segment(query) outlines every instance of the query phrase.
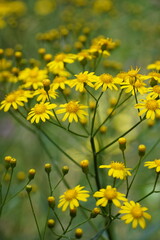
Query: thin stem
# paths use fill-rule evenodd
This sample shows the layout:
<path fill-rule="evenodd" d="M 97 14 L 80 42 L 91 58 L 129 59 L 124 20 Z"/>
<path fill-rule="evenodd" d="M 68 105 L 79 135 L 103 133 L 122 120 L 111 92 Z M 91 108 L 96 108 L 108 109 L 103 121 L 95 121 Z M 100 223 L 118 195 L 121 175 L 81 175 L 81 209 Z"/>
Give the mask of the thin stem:
<path fill-rule="evenodd" d="M 118 104 L 122 95 L 123 90 L 122 89 L 118 97 L 117 102 L 114 107 L 113 109 L 107 117 L 100 125 L 96 130 L 93 135 L 94 136 L 95 136 L 101 127 L 101 126 L 105 124 L 107 120 L 111 117 L 112 113 L 114 112 L 116 108 L 117 108 L 122 104 L 118 105 Z"/>
<path fill-rule="evenodd" d="M 159 193 L 160 191 L 155 191 L 156 186 L 160 173 L 159 175 L 159 171 L 157 174 L 153 188 L 153 190 L 143 197 L 136 202 L 139 202 L 143 200 L 149 196 L 154 193 Z"/>
<path fill-rule="evenodd" d="M 141 121 L 137 122 L 134 126 L 129 129 L 124 133 L 122 134 L 111 142 L 98 151 L 97 154 L 101 153 L 103 151 L 114 144 L 114 143 L 118 141 L 119 138 L 123 137 L 133 130 L 135 128 L 143 121 L 146 119 L 142 119 Z"/>
<path fill-rule="evenodd" d="M 39 235 L 39 239 L 42 240 L 41 234 L 40 231 L 38 224 L 38 223 L 35 213 L 34 209 L 30 195 L 29 191 L 28 193 L 27 191 L 28 195 L 28 196 L 31 208 L 33 216 L 34 216 L 34 218 L 38 232 Z"/>
<path fill-rule="evenodd" d="M 42 240 L 46 239 L 45 238 L 45 235 L 47 227 L 48 218 L 49 216 L 50 208 L 48 207 L 47 215 L 45 223 L 44 232 L 43 233 Z"/>
<path fill-rule="evenodd" d="M 53 192 L 53 190 L 50 177 L 50 173 L 47 173 L 49 185 L 50 191 L 50 196 L 52 196 Z"/>
<path fill-rule="evenodd" d="M 94 97 L 94 96 L 86 87 L 85 85 L 86 92 L 87 91 L 92 98 L 96 101 L 98 100 Z"/>
<path fill-rule="evenodd" d="M 84 174 L 86 175 L 86 179 L 87 179 L 89 185 L 92 192 L 93 193 L 94 192 L 89 178 L 88 175 L 89 174 Z"/>
<path fill-rule="evenodd" d="M 122 150 L 122 154 L 125 167 L 126 167 L 126 159 L 124 150 Z M 126 176 L 126 179 L 127 191 L 129 187 L 128 176 Z"/>
<path fill-rule="evenodd" d="M 90 220 L 91 220 L 90 216 L 88 219 L 78 224 L 69 230 L 67 231 L 69 232 L 80 226 L 84 224 Z"/>
<path fill-rule="evenodd" d="M 8 186 L 5 196 L 0 207 L 0 216 L 1 216 L 3 208 L 3 206 L 4 206 L 9 192 L 11 185 L 13 174 L 14 168 L 11 168 L 11 174 Z"/>
<path fill-rule="evenodd" d="M 128 196 L 130 189 L 134 181 L 139 169 L 140 165 L 142 161 L 142 157 L 140 157 L 136 170 L 131 182 L 127 189 L 126 198 Z"/>
<path fill-rule="evenodd" d="M 58 186 L 63 180 L 64 178 L 64 174 L 55 186 L 54 189 L 55 190 Z"/>
<path fill-rule="evenodd" d="M 135 87 L 133 86 L 134 93 L 136 104 L 138 104 L 138 101 L 136 93 Z M 138 113 L 140 113 L 140 109 L 138 109 Z M 139 115 L 140 119 L 141 121 L 142 119 L 141 115 L 140 117 Z"/>
<path fill-rule="evenodd" d="M 94 138 L 92 136 L 90 140 L 92 151 L 93 157 L 94 165 L 95 179 L 98 191 L 100 188 L 100 184 L 99 175 L 97 163 L 97 156 L 95 146 Z"/>
<path fill-rule="evenodd" d="M 68 230 L 73 220 L 73 218 L 71 218 L 67 227 L 63 233 L 62 235 L 64 235 Z M 61 237 L 57 238 L 57 240 L 59 240 L 64 236 L 59 236 Z"/>

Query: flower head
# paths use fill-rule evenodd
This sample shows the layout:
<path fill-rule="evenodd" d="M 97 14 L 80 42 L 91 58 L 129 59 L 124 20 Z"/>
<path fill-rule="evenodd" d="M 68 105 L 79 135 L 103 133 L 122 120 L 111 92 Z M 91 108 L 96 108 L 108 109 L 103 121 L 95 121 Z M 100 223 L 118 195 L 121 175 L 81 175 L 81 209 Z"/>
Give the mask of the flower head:
<path fill-rule="evenodd" d="M 148 161 L 144 163 L 144 166 L 148 167 L 150 169 L 155 168 L 156 172 L 160 172 L 160 159 L 156 159 L 153 161 Z"/>
<path fill-rule="evenodd" d="M 154 86 L 149 88 L 148 90 L 151 91 L 148 95 L 150 97 L 156 99 L 158 97 L 160 97 L 160 85 L 154 85 Z"/>
<path fill-rule="evenodd" d="M 135 108 L 145 108 L 143 109 L 139 112 L 139 116 L 144 115 L 142 114 L 146 113 L 146 117 L 147 119 L 151 118 L 151 120 L 154 120 L 156 115 L 156 114 L 160 114 L 160 100 L 157 100 L 148 96 L 147 98 L 146 96 L 146 100 L 142 99 L 142 101 L 141 99 L 142 103 L 139 103 L 135 105 Z"/>
<path fill-rule="evenodd" d="M 120 80 L 119 82 L 115 80 L 112 76 L 113 75 L 107 74 L 109 73 L 105 73 L 101 75 L 100 75 L 98 79 L 95 84 L 95 88 L 96 90 L 100 88 L 102 85 L 102 90 L 103 92 L 106 91 L 107 88 L 111 89 L 118 90 L 117 86 L 115 84 L 122 82 Z"/>
<path fill-rule="evenodd" d="M 46 102 L 44 101 L 49 100 L 49 97 L 55 99 L 56 99 L 56 98 L 58 95 L 58 93 L 51 89 L 50 88 L 47 95 L 47 93 L 44 88 L 39 88 L 41 89 L 37 89 L 34 93 L 33 95 L 35 96 L 38 95 L 37 100 L 38 101 Z"/>
<path fill-rule="evenodd" d="M 37 122 L 38 124 L 41 119 L 44 123 L 48 118 L 49 120 L 50 116 L 54 116 L 53 112 L 50 110 L 53 109 L 58 105 L 54 104 L 50 104 L 49 102 L 44 103 L 42 102 L 40 103 L 35 105 L 28 114 L 27 120 L 30 120 L 32 124 L 33 123 L 36 122 L 36 124 Z"/>
<path fill-rule="evenodd" d="M 151 215 L 145 212 L 145 211 L 149 210 L 145 207 L 143 207 L 138 203 L 133 202 L 135 201 L 131 201 L 129 202 L 125 202 L 123 206 L 121 206 L 121 211 L 120 209 L 119 213 L 126 214 L 122 216 L 121 219 L 125 221 L 126 224 L 128 224 L 132 222 L 132 227 L 135 228 L 138 226 L 139 223 L 140 227 L 144 229 L 146 226 L 145 218 L 147 219 L 151 219 Z"/>
<path fill-rule="evenodd" d="M 157 60 L 159 61 L 155 61 L 154 63 L 148 65 L 147 68 L 147 69 L 151 69 L 160 70 L 160 60 Z"/>
<path fill-rule="evenodd" d="M 95 192 L 93 196 L 96 197 L 100 198 L 98 201 L 97 199 L 96 206 L 102 205 L 100 206 L 104 207 L 108 204 L 109 200 L 111 203 L 112 201 L 115 206 L 120 207 L 121 205 L 120 201 L 119 200 L 123 201 L 127 201 L 126 197 L 125 199 L 125 194 L 123 194 L 119 192 L 117 192 L 116 188 L 112 188 L 110 185 L 106 186 L 106 189 L 100 189 L 100 191 Z"/>
<path fill-rule="evenodd" d="M 124 164 L 125 163 L 119 162 L 111 162 L 110 165 L 101 165 L 100 168 L 110 168 L 109 172 L 108 173 L 109 176 L 113 176 L 115 178 L 120 178 L 121 180 L 126 178 L 126 176 L 131 176 L 131 174 L 129 170 L 131 170 L 131 168 L 126 168 Z"/>
<path fill-rule="evenodd" d="M 76 86 L 74 87 L 76 87 L 76 91 L 78 91 L 83 92 L 85 88 L 85 85 L 87 85 L 93 88 L 94 87 L 93 82 L 95 82 L 97 80 L 97 76 L 92 72 L 88 73 L 90 72 L 87 71 L 83 72 L 82 72 L 74 76 L 76 76 L 76 79 L 70 80 L 69 85 L 72 87 Z"/>
<path fill-rule="evenodd" d="M 64 117 L 63 117 L 62 121 L 65 121 L 68 117 L 68 119 L 70 123 L 74 120 L 74 121 L 78 122 L 78 118 L 83 119 L 84 117 L 84 115 L 89 115 L 82 109 L 88 108 L 87 106 L 80 104 L 79 105 L 79 101 L 71 101 L 65 104 L 60 105 L 60 106 L 62 109 L 57 110 L 56 113 L 58 114 L 65 113 Z"/>
<path fill-rule="evenodd" d="M 4 112 L 7 112 L 12 106 L 14 109 L 18 109 L 18 106 L 24 106 L 24 102 L 27 102 L 28 101 L 26 96 L 24 94 L 24 97 L 21 93 L 21 95 L 16 92 L 18 91 L 14 91 L 14 92 L 9 93 L 1 103 L 0 110 L 3 109 L 4 109 Z"/>
<path fill-rule="evenodd" d="M 77 186 L 76 187 L 72 189 L 68 189 L 64 194 L 60 196 L 59 205 L 58 203 L 58 208 L 62 207 L 62 211 L 65 211 L 67 209 L 68 205 L 70 209 L 73 210 L 73 209 L 78 207 L 79 205 L 79 201 L 82 201 L 86 202 L 88 197 L 89 197 L 89 191 L 85 190 L 81 190 L 85 188 L 84 187 L 79 185 Z"/>

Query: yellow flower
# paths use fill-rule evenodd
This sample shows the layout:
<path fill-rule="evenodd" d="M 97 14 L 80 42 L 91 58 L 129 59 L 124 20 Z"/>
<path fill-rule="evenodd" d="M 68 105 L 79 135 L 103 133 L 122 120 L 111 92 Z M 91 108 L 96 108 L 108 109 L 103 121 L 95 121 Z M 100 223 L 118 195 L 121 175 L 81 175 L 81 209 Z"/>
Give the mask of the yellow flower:
<path fill-rule="evenodd" d="M 160 73 L 156 72 L 150 72 L 148 75 L 149 77 L 159 82 L 160 84 Z"/>
<path fill-rule="evenodd" d="M 87 71 L 83 72 L 82 74 L 82 72 L 74 76 L 76 76 L 76 79 L 70 80 L 69 85 L 71 87 L 77 86 L 76 87 L 76 89 L 74 90 L 82 92 L 85 90 L 85 85 L 87 85 L 93 88 L 94 86 L 92 82 L 95 82 L 96 81 L 98 77 L 96 75 L 95 76 L 93 72 L 90 73 Z"/>
<path fill-rule="evenodd" d="M 120 201 L 119 200 L 123 201 L 127 201 L 126 197 L 125 199 L 125 194 L 123 194 L 119 192 L 117 192 L 116 188 L 112 188 L 110 185 L 106 186 L 106 189 L 100 189 L 100 191 L 95 192 L 93 196 L 94 197 L 100 198 L 98 201 L 97 199 L 96 206 L 102 205 L 100 206 L 105 207 L 108 203 L 109 202 L 113 202 L 114 205 L 118 207 L 122 206 L 121 205 Z"/>
<path fill-rule="evenodd" d="M 111 162 L 110 165 L 102 165 L 98 168 L 110 168 L 110 169 L 108 173 L 109 176 L 113 176 L 115 178 L 120 178 L 122 181 L 122 179 L 126 179 L 126 176 L 131 176 L 131 174 L 129 170 L 131 170 L 131 168 L 126 168 L 124 164 L 125 163 L 119 162 Z"/>
<path fill-rule="evenodd" d="M 151 215 L 145 212 L 145 211 L 149 210 L 145 207 L 143 207 L 138 203 L 133 202 L 135 201 L 131 201 L 129 202 L 125 202 L 123 207 L 122 205 L 121 207 L 121 211 L 120 209 L 119 213 L 126 214 L 120 218 L 122 219 L 120 220 L 124 220 L 126 224 L 128 224 L 132 222 L 132 228 L 136 228 L 138 225 L 139 224 L 142 229 L 143 227 L 143 230 L 146 226 L 145 218 L 147 219 L 151 219 Z"/>
<path fill-rule="evenodd" d="M 152 92 L 148 94 L 148 96 L 155 99 L 159 97 L 160 97 L 160 85 L 156 85 L 154 86 L 149 88 L 149 89 L 147 90 Z"/>
<path fill-rule="evenodd" d="M 144 99 L 140 100 L 144 103 L 139 103 L 135 105 L 135 108 L 145 108 L 143 109 L 139 112 L 139 116 L 144 115 L 142 114 L 146 113 L 146 117 L 147 119 L 151 118 L 153 121 L 155 118 L 156 114 L 160 114 L 160 100 L 156 100 L 152 98 L 148 97 L 147 96 L 145 101 Z"/>
<path fill-rule="evenodd" d="M 53 90 L 59 89 L 57 88 L 65 89 L 65 84 L 69 83 L 68 82 L 67 78 L 64 76 L 56 76 L 54 79 L 52 85 L 51 83 L 51 88 L 55 89 Z"/>
<path fill-rule="evenodd" d="M 68 118 L 69 123 L 71 123 L 74 119 L 74 121 L 78 122 L 78 118 L 83 119 L 84 117 L 84 115 L 89 115 L 82 109 L 88 108 L 87 106 L 80 104 L 79 105 L 79 101 L 71 101 L 65 104 L 62 104 L 59 106 L 63 108 L 56 111 L 57 114 L 65 113 L 64 117 L 63 117 L 62 121 L 64 121 Z"/>
<path fill-rule="evenodd" d="M 31 69 L 29 68 L 27 68 L 21 71 L 19 75 L 19 79 L 24 81 L 24 87 L 29 88 L 29 87 L 33 87 L 33 89 L 37 89 L 39 87 L 43 87 L 43 85 L 42 81 L 47 78 L 47 70 L 43 69 L 45 70 L 41 70 L 37 67 L 35 67 Z"/>
<path fill-rule="evenodd" d="M 38 89 L 34 92 L 34 96 L 39 95 L 37 98 L 37 102 L 38 101 L 46 102 L 45 101 L 50 99 L 48 98 L 50 97 L 54 99 L 56 99 L 56 98 L 58 95 L 58 93 L 51 89 L 48 91 L 48 95 L 47 92 L 43 89 L 45 88 L 40 88 L 42 89 Z M 49 95 L 49 97 L 47 96 Z"/>
<path fill-rule="evenodd" d="M 84 48 L 81 52 L 77 53 L 77 60 L 81 62 L 82 61 L 92 60 L 93 58 L 93 57 L 89 52 L 89 50 L 85 49 Z"/>
<path fill-rule="evenodd" d="M 79 201 L 83 201 L 86 202 L 88 197 L 89 197 L 89 191 L 85 190 L 81 190 L 85 188 L 84 187 L 79 185 L 77 186 L 76 187 L 72 189 L 68 189 L 64 194 L 59 197 L 60 198 L 58 206 L 58 208 L 62 207 L 62 211 L 65 211 L 67 208 L 68 207 L 72 210 L 78 207 L 79 205 Z"/>
<path fill-rule="evenodd" d="M 147 66 L 147 69 L 154 69 L 159 71 L 160 69 L 160 60 L 159 60 L 155 62 L 154 63 Z"/>
<path fill-rule="evenodd" d="M 73 63 L 76 57 L 76 55 L 74 54 L 70 54 L 60 53 L 56 55 L 53 61 L 49 62 L 47 65 L 50 71 L 54 73 L 59 73 L 59 71 L 61 71 L 65 70 L 65 63 Z"/>
<path fill-rule="evenodd" d="M 14 109 L 18 109 L 18 106 L 24 106 L 24 102 L 27 102 L 28 101 L 26 97 L 22 95 L 21 96 L 17 94 L 17 91 L 16 91 L 9 93 L 1 103 L 0 110 L 4 108 L 4 112 L 7 112 L 12 106 Z"/>
<path fill-rule="evenodd" d="M 155 172 L 160 172 L 160 159 L 156 159 L 153 161 L 148 161 L 144 163 L 144 166 L 148 167 L 150 169 L 155 168 L 157 168 L 155 170 L 157 171 Z"/>
<path fill-rule="evenodd" d="M 32 124 L 33 123 L 36 122 L 36 124 L 37 122 L 38 124 L 41 119 L 44 123 L 48 118 L 49 120 L 50 116 L 54 116 L 53 112 L 49 110 L 56 108 L 54 107 L 58 106 L 55 104 L 51 104 L 48 102 L 44 103 L 42 102 L 40 103 L 35 105 L 28 114 L 27 120 L 30 120 Z"/>
<path fill-rule="evenodd" d="M 106 91 L 107 88 L 111 89 L 118 90 L 117 86 L 114 84 L 117 84 L 121 82 L 120 80 L 119 82 L 115 80 L 112 76 L 113 75 L 107 74 L 109 73 L 105 73 L 101 75 L 100 75 L 98 79 L 95 84 L 95 90 L 99 89 L 102 85 L 102 90 L 103 92 Z"/>

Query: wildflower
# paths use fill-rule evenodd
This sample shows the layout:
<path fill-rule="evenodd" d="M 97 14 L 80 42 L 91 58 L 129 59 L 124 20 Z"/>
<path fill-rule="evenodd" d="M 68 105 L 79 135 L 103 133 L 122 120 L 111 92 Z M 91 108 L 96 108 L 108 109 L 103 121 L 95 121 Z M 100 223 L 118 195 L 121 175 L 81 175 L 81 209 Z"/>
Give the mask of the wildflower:
<path fill-rule="evenodd" d="M 117 86 L 114 84 L 118 83 L 117 84 L 121 82 L 119 80 L 119 82 L 115 80 L 112 76 L 113 75 L 107 74 L 109 73 L 105 73 L 101 75 L 100 75 L 98 79 L 95 84 L 95 90 L 99 89 L 102 85 L 102 90 L 103 92 L 106 91 L 107 87 L 108 88 L 111 90 L 118 90 Z"/>
<path fill-rule="evenodd" d="M 33 96 L 40 95 L 37 97 L 37 101 L 46 102 L 44 101 L 49 100 L 49 97 L 55 99 L 57 98 L 58 94 L 57 92 L 54 91 L 56 90 L 50 89 L 47 93 L 46 90 L 43 88 L 39 89 L 38 89 L 34 92 Z"/>
<path fill-rule="evenodd" d="M 124 164 L 125 163 L 120 162 L 116 162 L 112 161 L 109 165 L 102 165 L 98 168 L 108 168 L 110 169 L 108 173 L 109 176 L 113 176 L 114 178 L 118 178 L 122 180 L 127 178 L 125 177 L 127 176 L 131 176 L 131 174 L 129 170 L 131 170 L 131 168 L 126 168 Z"/>
<path fill-rule="evenodd" d="M 160 61 L 158 61 L 160 60 L 156 61 L 153 63 L 148 65 L 147 68 L 148 69 L 154 69 L 158 71 L 160 70 Z"/>
<path fill-rule="evenodd" d="M 14 109 L 18 109 L 18 106 L 24 106 L 24 102 L 27 102 L 28 101 L 26 97 L 24 96 L 19 96 L 16 91 L 9 93 L 1 103 L 0 110 L 4 108 L 4 112 L 7 112 L 12 106 Z"/>
<path fill-rule="evenodd" d="M 140 100 L 143 102 L 141 103 L 139 103 L 135 105 L 135 108 L 145 108 L 143 109 L 139 112 L 139 116 L 144 115 L 142 114 L 146 113 L 146 117 L 147 119 L 151 118 L 151 120 L 154 120 L 156 115 L 157 114 L 155 113 L 160 114 L 160 100 L 158 100 L 151 98 L 148 96 L 147 95 L 146 100 L 144 99 Z"/>
<path fill-rule="evenodd" d="M 129 202 L 125 202 L 123 207 L 122 205 L 121 207 L 121 211 L 120 209 L 119 213 L 126 214 L 121 217 L 121 220 L 124 220 L 126 224 L 128 224 L 132 222 L 132 228 L 136 228 L 139 223 L 140 227 L 144 229 L 146 226 L 145 218 L 147 219 L 151 219 L 151 215 L 145 212 L 145 211 L 149 210 L 145 207 L 143 207 L 138 203 L 133 202 L 135 201 L 131 201 Z"/>
<path fill-rule="evenodd" d="M 68 189 L 64 194 L 60 196 L 60 200 L 58 206 L 58 208 L 62 207 L 62 211 L 65 211 L 69 205 L 70 210 L 71 209 L 73 209 L 78 207 L 79 205 L 79 201 L 83 201 L 86 202 L 88 197 L 89 197 L 89 191 L 85 190 L 81 190 L 85 188 L 84 187 L 79 185 L 77 186 L 76 187 L 72 189 Z"/>
<path fill-rule="evenodd" d="M 24 87 L 29 88 L 29 87 L 33 87 L 33 89 L 37 89 L 39 87 L 43 87 L 43 83 L 42 81 L 47 78 L 47 70 L 43 69 L 45 70 L 41 70 L 37 67 L 35 67 L 31 69 L 30 68 L 26 68 L 19 73 L 19 79 L 24 81 Z"/>
<path fill-rule="evenodd" d="M 79 101 L 71 101 L 65 104 L 61 104 L 60 106 L 62 109 L 57 110 L 56 113 L 58 114 L 65 113 L 64 117 L 63 117 L 62 121 L 64 121 L 68 118 L 70 124 L 73 120 L 77 122 L 78 122 L 78 118 L 82 119 L 84 116 L 85 115 L 89 115 L 82 109 L 88 108 L 87 106 L 80 104 L 79 105 Z"/>
<path fill-rule="evenodd" d="M 71 88 L 75 86 L 76 86 L 76 91 L 78 91 L 83 92 L 85 88 L 85 85 L 87 85 L 93 88 L 94 86 L 92 82 L 95 82 L 97 80 L 97 76 L 96 75 L 95 76 L 93 72 L 89 73 L 88 71 L 84 71 L 86 72 L 82 72 L 74 76 L 76 76 L 76 79 L 70 80 L 69 84 L 71 87 Z"/>
<path fill-rule="evenodd" d="M 30 120 L 32 124 L 33 123 L 36 122 L 36 124 L 37 122 L 38 124 L 41 119 L 44 123 L 48 118 L 49 120 L 50 116 L 54 116 L 53 112 L 50 110 L 53 109 L 58 105 L 54 104 L 50 104 L 49 102 L 44 103 L 42 102 L 40 103 L 35 105 L 28 114 L 27 120 Z"/>
<path fill-rule="evenodd" d="M 65 63 L 73 63 L 76 57 L 76 55 L 72 54 L 70 54 L 60 53 L 56 55 L 53 61 L 49 62 L 47 65 L 50 71 L 54 73 L 58 73 L 60 71 L 64 70 L 65 66 Z"/>
<path fill-rule="evenodd" d="M 142 144 L 141 143 L 138 147 L 139 156 L 142 157 L 145 155 L 146 150 L 146 146 Z"/>
<path fill-rule="evenodd" d="M 123 151 L 126 149 L 126 141 L 127 143 L 126 138 L 123 137 L 118 139 L 119 145 L 120 150 Z"/>
<path fill-rule="evenodd" d="M 153 161 L 148 161 L 144 163 L 144 166 L 148 167 L 150 169 L 155 168 L 156 172 L 160 172 L 160 159 L 156 159 Z"/>
<path fill-rule="evenodd" d="M 68 82 L 67 78 L 64 76 L 56 76 L 54 79 L 52 84 L 51 85 L 52 89 L 57 90 L 55 89 L 62 88 L 60 89 L 65 89 L 65 84 L 69 83 Z"/>
<path fill-rule="evenodd" d="M 159 97 L 160 97 L 160 85 L 154 85 L 154 86 L 149 88 L 148 91 L 152 91 L 147 95 L 150 97 L 155 99 Z"/>
<path fill-rule="evenodd" d="M 106 189 L 100 189 L 100 191 L 95 192 L 93 196 L 94 197 L 100 198 L 98 201 L 97 199 L 96 206 L 102 205 L 100 206 L 105 207 L 108 203 L 109 202 L 113 202 L 114 205 L 118 207 L 122 206 L 121 205 L 120 201 L 119 200 L 123 201 L 127 201 L 126 197 L 125 199 L 125 194 L 123 194 L 119 192 L 117 192 L 116 188 L 112 188 L 110 185 L 106 186 Z"/>
<path fill-rule="evenodd" d="M 159 82 L 160 84 L 160 73 L 156 72 L 150 72 L 148 75 L 151 79 Z"/>

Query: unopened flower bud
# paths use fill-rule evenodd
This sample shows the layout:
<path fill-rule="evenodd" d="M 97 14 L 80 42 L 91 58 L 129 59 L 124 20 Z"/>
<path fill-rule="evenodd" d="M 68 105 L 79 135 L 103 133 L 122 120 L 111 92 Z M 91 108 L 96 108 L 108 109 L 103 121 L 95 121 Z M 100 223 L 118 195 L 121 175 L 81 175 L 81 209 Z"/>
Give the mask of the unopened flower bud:
<path fill-rule="evenodd" d="M 142 144 L 138 146 L 139 156 L 142 157 L 145 155 L 146 150 L 146 146 Z"/>
<path fill-rule="evenodd" d="M 82 160 L 80 163 L 80 165 L 82 169 L 82 171 L 86 174 L 87 174 L 89 169 L 88 170 L 89 162 L 88 160 Z"/>
<path fill-rule="evenodd" d="M 126 138 L 123 137 L 118 139 L 119 145 L 119 147 L 123 152 L 126 148 Z"/>
<path fill-rule="evenodd" d="M 50 173 L 52 169 L 51 168 L 51 164 L 47 163 L 46 165 L 45 163 L 44 169 L 45 167 L 45 171 L 49 174 Z"/>
<path fill-rule="evenodd" d="M 36 172 L 36 170 L 35 169 L 30 169 L 28 173 L 28 177 L 31 182 L 32 178 L 33 180 Z"/>
<path fill-rule="evenodd" d="M 75 231 L 75 236 L 78 240 L 79 239 L 81 238 L 83 234 L 83 230 L 81 228 L 77 228 Z"/>
<path fill-rule="evenodd" d="M 32 190 L 32 186 L 31 185 L 27 185 L 26 188 L 27 193 L 30 193 Z"/>
<path fill-rule="evenodd" d="M 40 48 L 39 47 L 38 52 L 40 55 L 44 55 L 46 53 L 46 49 L 44 48 Z"/>
<path fill-rule="evenodd" d="M 48 199 L 48 201 L 49 207 L 53 209 L 55 205 L 55 198 L 53 196 L 49 196 Z"/>
<path fill-rule="evenodd" d="M 43 57 L 46 62 L 50 62 L 52 59 L 52 55 L 50 54 L 45 54 Z"/>
<path fill-rule="evenodd" d="M 9 169 L 10 165 L 10 162 L 12 158 L 11 156 L 7 156 L 3 159 L 5 160 L 5 165 L 6 169 Z"/>
<path fill-rule="evenodd" d="M 63 166 L 62 168 L 62 172 L 64 176 L 68 173 L 69 169 L 69 167 L 67 166 Z"/>
<path fill-rule="evenodd" d="M 18 60 L 22 58 L 22 52 L 18 51 L 16 51 L 15 54 L 16 59 Z"/>
<path fill-rule="evenodd" d="M 91 213 L 91 218 L 95 218 L 100 212 L 100 209 L 98 208 L 94 208 Z"/>
<path fill-rule="evenodd" d="M 47 93 L 50 89 L 50 83 L 51 83 L 49 79 L 45 79 L 42 81 L 44 88 L 44 89 Z"/>
<path fill-rule="evenodd" d="M 11 168 L 15 168 L 16 166 L 17 160 L 15 158 L 11 158 L 10 163 Z"/>
<path fill-rule="evenodd" d="M 53 228 L 55 225 L 55 220 L 53 219 L 48 219 L 48 220 L 47 224 L 49 228 Z"/>
<path fill-rule="evenodd" d="M 106 133 L 107 129 L 108 128 L 104 125 L 102 125 L 99 130 L 101 134 L 102 132 L 102 134 Z"/>
<path fill-rule="evenodd" d="M 70 215 L 72 218 L 76 217 L 77 213 L 77 209 L 75 207 L 74 209 L 70 209 Z"/>

